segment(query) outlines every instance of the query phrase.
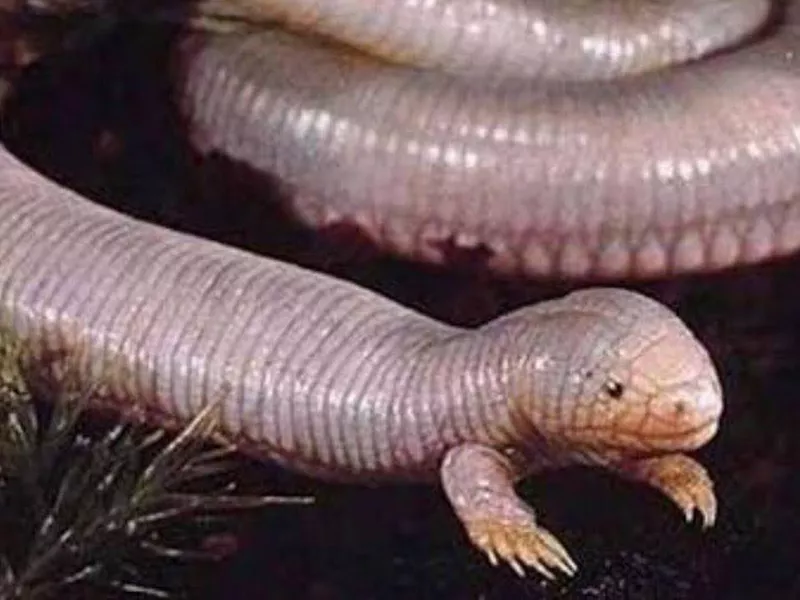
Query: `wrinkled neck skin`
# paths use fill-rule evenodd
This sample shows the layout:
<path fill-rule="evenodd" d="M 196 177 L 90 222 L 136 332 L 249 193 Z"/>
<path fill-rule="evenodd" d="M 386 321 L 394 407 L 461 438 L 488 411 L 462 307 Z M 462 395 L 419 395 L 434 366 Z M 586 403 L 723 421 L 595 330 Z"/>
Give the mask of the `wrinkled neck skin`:
<path fill-rule="evenodd" d="M 392 444 L 405 450 L 411 472 L 433 473 L 446 449 L 464 442 L 480 443 L 504 451 L 521 475 L 572 464 L 604 465 L 624 459 L 623 452 L 598 443 L 589 443 L 571 435 L 570 426 L 582 417 L 580 410 L 591 411 L 591 405 L 579 406 L 572 400 L 578 391 L 580 362 L 574 361 L 582 342 L 564 343 L 564 318 L 580 324 L 581 318 L 574 315 L 550 316 L 528 308 L 493 322 L 480 329 L 461 333 L 424 348 L 411 360 L 406 357 L 402 362 L 414 371 L 409 388 L 395 397 L 390 413 L 398 416 L 392 429 Z"/>

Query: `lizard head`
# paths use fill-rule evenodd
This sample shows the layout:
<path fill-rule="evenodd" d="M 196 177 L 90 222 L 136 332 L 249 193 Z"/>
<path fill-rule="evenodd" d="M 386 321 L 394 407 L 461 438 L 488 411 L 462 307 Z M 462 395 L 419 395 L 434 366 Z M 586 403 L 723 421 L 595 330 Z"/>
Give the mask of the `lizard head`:
<path fill-rule="evenodd" d="M 541 435 L 562 447 L 588 457 L 611 460 L 693 450 L 707 443 L 717 431 L 723 407 L 722 390 L 716 369 L 707 351 L 681 319 L 665 306 L 640 294 L 619 289 L 593 288 L 572 293 L 541 308 L 533 319 L 538 322 L 537 349 L 527 361 L 524 396 L 532 399 L 523 405 L 528 420 Z"/>

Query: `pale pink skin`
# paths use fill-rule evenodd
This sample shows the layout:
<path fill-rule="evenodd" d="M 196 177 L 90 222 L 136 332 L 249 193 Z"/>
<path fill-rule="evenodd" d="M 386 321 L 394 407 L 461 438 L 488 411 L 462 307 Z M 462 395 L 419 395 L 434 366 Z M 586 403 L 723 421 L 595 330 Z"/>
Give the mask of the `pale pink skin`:
<path fill-rule="evenodd" d="M 487 249 L 489 268 L 508 273 L 581 277 L 645 277 L 722 268 L 792 253 L 800 246 L 800 77 L 800 34 L 793 23 L 784 22 L 764 40 L 744 42 L 743 47 L 687 65 L 609 81 L 572 83 L 498 77 L 487 80 L 390 65 L 277 31 L 244 36 L 203 37 L 186 42 L 178 54 L 177 92 L 197 148 L 202 152 L 217 151 L 284 182 L 288 202 L 300 218 L 313 227 L 351 221 L 392 251 L 423 260 L 444 262 L 448 246 Z"/>
<path fill-rule="evenodd" d="M 573 464 L 598 465 L 657 487 L 674 500 L 689 518 L 698 509 L 706 525 L 713 524 L 717 507 L 710 478 L 700 465 L 682 454 L 707 442 L 716 432 L 722 410 L 722 394 L 716 370 L 703 346 L 671 311 L 651 299 L 620 289 L 598 287 L 513 312 L 472 331 L 450 327 L 344 281 L 141 222 L 101 207 L 45 179 L 4 151 L 0 152 L 0 313 L 2 324 L 23 339 L 36 364 L 70 371 L 71 380 L 98 389 L 97 404 L 172 425 L 187 421 L 212 402 L 221 407 L 221 432 L 249 453 L 319 477 L 348 481 L 435 480 L 439 473 L 444 490 L 473 541 L 495 561 L 504 560 L 521 574 L 526 564 L 549 576 L 574 573 L 576 564 L 557 540 L 535 522 L 532 510 L 512 491 L 516 479 L 539 470 Z"/>
<path fill-rule="evenodd" d="M 198 4 L 206 14 L 237 16 L 250 20 L 279 20 L 295 29 L 312 30 L 389 60 L 480 79 L 510 77 L 561 80 L 589 80 L 608 79 L 692 60 L 731 44 L 750 34 L 765 18 L 771 5 L 767 0 L 531 0 L 205 0 Z"/>
<path fill-rule="evenodd" d="M 691 518 L 697 510 L 707 526 L 717 518 L 713 484 L 703 467 L 685 455 L 714 437 L 722 414 L 722 392 L 715 366 L 703 346 L 672 311 L 650 299 L 621 289 L 595 288 L 513 312 L 472 331 L 450 327 L 346 282 L 148 224 L 102 208 L 39 175 L 0 147 L 0 318 L 26 342 L 42 365 L 64 360 L 81 383 L 99 387 L 98 403 L 165 422 L 185 422 L 212 402 L 220 403 L 222 431 L 246 451 L 318 477 L 347 481 L 438 480 L 473 543 L 495 562 L 502 560 L 521 573 L 526 565 L 547 576 L 575 573 L 574 560 L 513 491 L 517 479 L 540 470 L 578 463 L 600 466 L 663 491 Z M 580 276 L 647 275 L 721 267 L 793 251 L 800 242 L 798 223 L 800 86 L 794 49 L 799 39 L 791 25 L 782 25 L 769 39 L 699 63 L 612 82 L 538 84 L 393 67 L 311 45 L 281 33 L 192 41 L 183 48 L 181 97 L 200 149 L 222 151 L 284 180 L 295 210 L 311 224 L 351 219 L 400 252 L 437 261 L 436 242 L 452 237 L 457 245 L 486 244 L 495 269 Z"/>
<path fill-rule="evenodd" d="M 534 521 L 532 511 L 513 492 L 513 482 L 526 474 L 570 464 L 598 465 L 662 489 L 690 516 L 697 508 L 708 525 L 715 520 L 716 503 L 706 470 L 681 453 L 699 447 L 715 435 L 722 410 L 721 384 L 708 353 L 677 316 L 656 301 L 623 289 L 593 288 L 512 312 L 473 331 L 448 326 L 347 282 L 142 222 L 99 206 L 45 179 L 4 151 L 0 153 L 0 318 L 33 351 L 34 365 L 68 367 L 74 381 L 97 388 L 96 403 L 171 424 L 185 422 L 212 402 L 219 403 L 222 432 L 245 451 L 315 476 L 345 481 L 435 481 L 437 477 L 475 544 L 519 570 L 527 563 L 549 576 L 556 569 L 573 574 L 576 565 L 558 542 Z"/>

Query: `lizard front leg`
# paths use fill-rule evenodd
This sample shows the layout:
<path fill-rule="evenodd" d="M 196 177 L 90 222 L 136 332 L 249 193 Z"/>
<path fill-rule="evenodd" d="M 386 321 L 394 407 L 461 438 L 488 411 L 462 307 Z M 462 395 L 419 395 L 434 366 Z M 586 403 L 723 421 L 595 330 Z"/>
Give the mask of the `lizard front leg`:
<path fill-rule="evenodd" d="M 645 483 L 659 490 L 679 506 L 688 522 L 692 521 L 696 510 L 700 512 L 704 528 L 712 527 L 715 522 L 717 514 L 717 502 L 713 487 L 713 482 L 705 468 L 692 458 L 680 453 L 625 463 L 616 467 L 623 477 Z"/>
<path fill-rule="evenodd" d="M 447 496 L 473 544 L 487 555 L 493 566 L 501 560 L 507 562 L 520 576 L 524 575 L 524 565 L 532 567 L 547 578 L 554 579 L 553 570 L 557 569 L 571 576 L 577 571 L 577 566 L 559 541 L 549 532 L 537 524 L 533 510 L 515 494 L 514 482 L 519 478 L 515 468 L 507 458 L 494 449 L 477 444 L 465 444 L 449 449 L 441 466 L 441 480 Z"/>

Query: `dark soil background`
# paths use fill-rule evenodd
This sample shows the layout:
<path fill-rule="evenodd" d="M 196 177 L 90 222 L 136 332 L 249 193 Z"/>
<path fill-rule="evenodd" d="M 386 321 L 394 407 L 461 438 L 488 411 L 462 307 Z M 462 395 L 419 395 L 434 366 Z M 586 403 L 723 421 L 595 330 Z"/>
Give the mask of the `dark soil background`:
<path fill-rule="evenodd" d="M 565 543 L 581 566 L 576 579 L 547 585 L 534 576 L 520 580 L 508 569 L 493 569 L 468 544 L 438 489 L 406 487 L 374 489 L 321 485 L 267 466 L 244 464 L 241 476 L 260 489 L 315 495 L 314 506 L 272 508 L 238 520 L 230 537 L 207 541 L 233 553 L 218 563 L 185 569 L 164 568 L 163 577 L 180 583 L 190 598 L 381 598 L 575 598 L 675 600 L 701 598 L 800 598 L 800 492 L 796 472 L 800 459 L 800 401 L 800 261 L 792 259 L 712 276 L 653 282 L 640 286 L 678 310 L 709 346 L 720 367 L 728 404 L 720 435 L 698 454 L 714 475 L 721 507 L 718 526 L 704 534 L 697 525 L 686 525 L 677 509 L 655 492 L 591 470 L 569 470 L 534 478 L 521 491 L 540 512 L 541 521 Z M 166 225 L 350 278 L 450 322 L 471 325 L 524 303 L 566 290 L 572 285 L 496 279 L 480 271 L 480 256 L 453 256 L 454 269 L 431 268 L 385 258 L 346 225 L 317 236 L 292 224 L 267 200 L 267 184 L 239 167 L 193 156 L 169 100 L 167 50 L 173 33 L 163 26 L 126 25 L 47 58 L 26 71 L 4 116 L 4 142 L 42 171 L 99 202 Z"/>

